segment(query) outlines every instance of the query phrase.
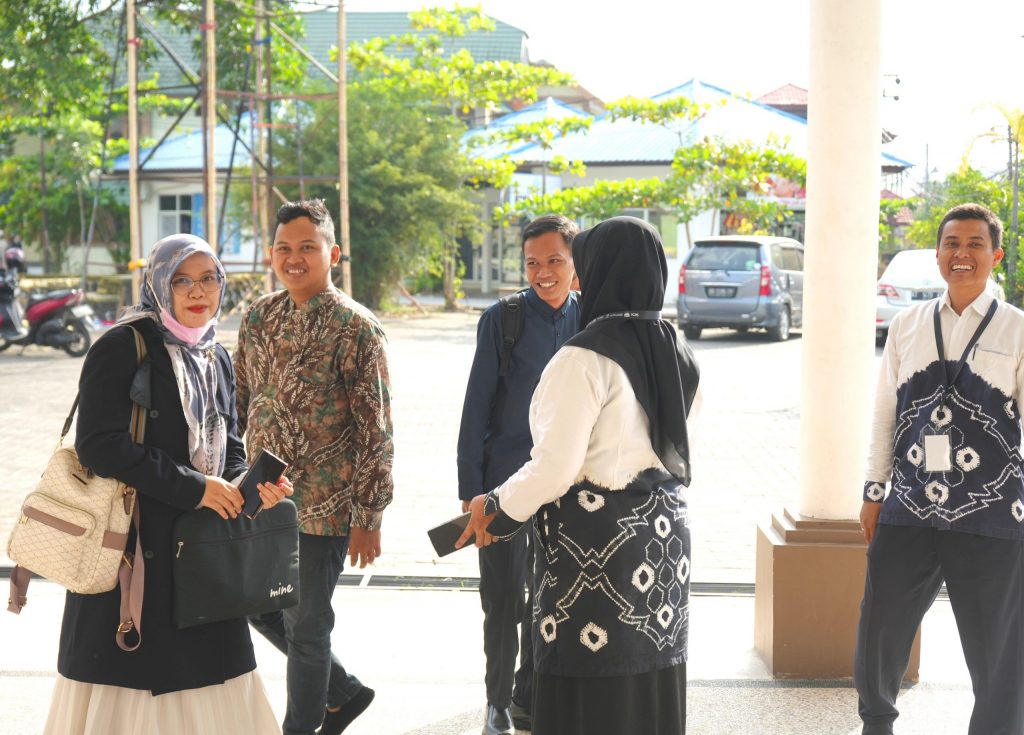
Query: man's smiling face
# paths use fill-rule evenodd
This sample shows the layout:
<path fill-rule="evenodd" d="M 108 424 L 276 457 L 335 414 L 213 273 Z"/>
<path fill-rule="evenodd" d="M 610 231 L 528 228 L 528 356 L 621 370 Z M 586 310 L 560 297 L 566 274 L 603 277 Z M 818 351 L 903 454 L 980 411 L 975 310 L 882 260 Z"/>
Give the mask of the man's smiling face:
<path fill-rule="evenodd" d="M 944 226 L 937 249 L 937 257 L 940 273 L 951 289 L 982 292 L 993 269 L 1003 259 L 1003 248 L 994 248 L 987 222 L 979 219 L 954 219 L 947 222 Z"/>
<path fill-rule="evenodd" d="M 560 308 L 568 297 L 574 274 L 574 270 L 571 247 L 559 232 L 546 232 L 525 241 L 523 249 L 527 278 L 538 295 L 553 308 Z"/>

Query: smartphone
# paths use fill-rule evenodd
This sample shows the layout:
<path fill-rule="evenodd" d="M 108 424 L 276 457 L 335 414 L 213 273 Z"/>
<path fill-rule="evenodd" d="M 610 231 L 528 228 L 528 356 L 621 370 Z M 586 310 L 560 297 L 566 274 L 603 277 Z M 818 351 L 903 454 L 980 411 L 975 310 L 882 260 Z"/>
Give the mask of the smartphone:
<path fill-rule="evenodd" d="M 258 485 L 262 483 L 276 484 L 288 465 L 285 461 L 263 448 L 237 485 L 244 498 L 243 514 L 250 519 L 255 518 L 263 508 L 262 499 L 259 493 Z"/>
<path fill-rule="evenodd" d="M 428 530 L 428 536 L 438 556 L 443 557 L 457 550 L 454 545 L 467 527 L 471 514 L 467 512 L 436 527 Z M 473 546 L 475 541 L 475 533 L 465 544 L 462 548 Z"/>

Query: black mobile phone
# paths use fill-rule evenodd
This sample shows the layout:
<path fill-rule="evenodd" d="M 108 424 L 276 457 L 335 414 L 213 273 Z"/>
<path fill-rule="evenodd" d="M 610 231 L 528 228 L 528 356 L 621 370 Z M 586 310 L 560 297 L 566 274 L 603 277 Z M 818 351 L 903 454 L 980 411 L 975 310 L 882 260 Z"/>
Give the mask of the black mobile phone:
<path fill-rule="evenodd" d="M 438 556 L 443 557 L 457 550 L 454 545 L 467 527 L 471 514 L 467 512 L 436 527 L 429 529 L 427 533 Z M 473 546 L 475 541 L 475 533 L 465 544 L 462 548 Z"/>
<path fill-rule="evenodd" d="M 243 515 L 253 519 L 262 509 L 262 500 L 259 494 L 258 484 L 263 483 L 276 484 L 288 465 L 285 461 L 263 448 L 238 484 L 244 500 Z"/>

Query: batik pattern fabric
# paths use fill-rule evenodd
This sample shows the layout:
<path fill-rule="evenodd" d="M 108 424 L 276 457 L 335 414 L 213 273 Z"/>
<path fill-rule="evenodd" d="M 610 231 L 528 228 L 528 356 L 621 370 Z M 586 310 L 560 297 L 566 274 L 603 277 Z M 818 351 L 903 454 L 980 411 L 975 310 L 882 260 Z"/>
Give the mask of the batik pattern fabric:
<path fill-rule="evenodd" d="M 877 469 L 864 485 L 864 500 L 883 503 L 879 521 L 896 525 L 927 526 L 1006 539 L 1024 539 L 1024 465 L 1021 454 L 1021 375 L 1024 370 L 1024 314 L 1003 303 L 971 352 L 951 390 L 945 393 L 943 368 L 935 345 L 933 317 L 937 299 L 901 313 L 894 344 L 886 349 L 893 351 L 884 361 L 897 363 L 889 388 L 895 397 L 891 434 L 891 490 L 885 497 L 885 480 Z M 928 435 L 948 435 L 950 454 L 948 471 L 929 471 L 925 448 Z M 992 299 L 983 297 L 963 311 L 969 321 L 957 329 L 969 337 Z M 952 377 L 966 342 L 946 347 L 946 371 Z M 882 383 L 889 383 L 884 364 Z"/>
<path fill-rule="evenodd" d="M 536 549 L 533 622 L 535 668 L 540 673 L 577 677 L 630 675 L 675 665 L 686 660 L 689 614 L 690 548 L 688 512 L 680 484 L 661 468 L 644 471 L 623 489 L 608 490 L 586 480 L 576 483 L 559 500 L 541 507 L 533 521 Z M 492 510 L 497 502 L 493 493 L 488 500 Z M 511 519 L 499 512 L 499 518 L 507 524 Z"/>
<path fill-rule="evenodd" d="M 298 307 L 285 290 L 268 295 L 254 303 L 244 315 L 235 356 L 239 420 L 244 429 L 248 454 L 253 457 L 265 448 L 290 463 L 286 474 L 294 485 L 301 531 L 313 535 L 347 535 L 351 526 L 369 530 L 379 529 L 383 511 L 393 497 L 393 436 L 390 412 L 390 388 L 383 329 L 373 314 L 333 286 Z"/>

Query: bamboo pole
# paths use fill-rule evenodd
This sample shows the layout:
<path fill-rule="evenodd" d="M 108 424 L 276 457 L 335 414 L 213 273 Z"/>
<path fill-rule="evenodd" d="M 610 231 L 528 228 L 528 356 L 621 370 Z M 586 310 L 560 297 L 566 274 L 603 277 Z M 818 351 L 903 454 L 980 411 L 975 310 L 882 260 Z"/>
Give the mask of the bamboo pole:
<path fill-rule="evenodd" d="M 347 132 L 347 96 L 346 41 L 344 0 L 338 0 L 338 81 L 337 85 L 338 101 L 339 169 L 339 236 L 341 252 L 341 268 L 342 290 L 348 294 L 352 294 L 350 236 L 349 221 L 349 194 Z"/>
<path fill-rule="evenodd" d="M 216 179 L 217 174 L 215 154 L 216 104 L 216 55 L 215 0 L 204 0 L 204 21 L 202 26 L 204 50 L 203 71 L 203 82 L 204 102 L 203 107 L 204 187 L 204 230 L 207 242 L 218 252 L 220 251 L 216 205 L 217 190 Z"/>
<path fill-rule="evenodd" d="M 126 0 L 126 39 L 128 82 L 128 129 L 129 151 L 129 227 L 131 286 L 131 299 L 133 304 L 139 303 L 141 286 L 141 270 L 139 262 L 142 258 L 141 237 L 141 221 L 138 180 L 139 150 L 137 92 L 138 73 L 137 64 L 138 39 L 136 35 L 135 0 Z"/>

